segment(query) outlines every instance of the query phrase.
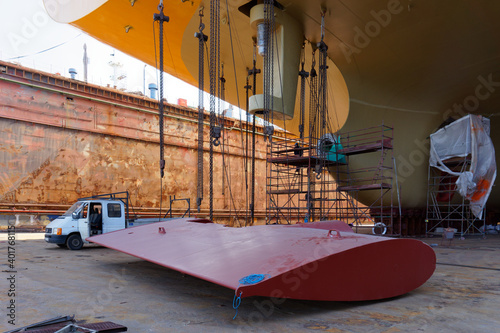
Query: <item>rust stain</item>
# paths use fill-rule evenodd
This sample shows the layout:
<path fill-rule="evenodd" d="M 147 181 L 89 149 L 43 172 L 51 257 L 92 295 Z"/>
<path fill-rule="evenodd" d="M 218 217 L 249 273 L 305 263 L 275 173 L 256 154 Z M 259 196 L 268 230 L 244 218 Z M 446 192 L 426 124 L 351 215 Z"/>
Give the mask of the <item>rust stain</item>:
<path fill-rule="evenodd" d="M 158 208 L 160 204 L 159 147 L 159 138 L 157 110 L 144 105 L 156 106 L 152 100 L 145 104 L 128 102 L 134 109 L 120 106 L 124 101 L 112 105 L 87 98 L 64 94 L 69 89 L 55 87 L 60 93 L 46 91 L 29 86 L 22 82 L 14 83 L 1 80 L 0 88 L 0 205 L 15 204 L 69 204 L 83 196 L 127 190 L 132 194 L 132 204 L 145 208 Z M 163 180 L 163 203 L 167 202 L 170 195 L 180 198 L 190 198 L 193 207 L 197 192 L 197 110 L 169 105 L 170 110 L 165 121 L 165 142 L 166 174 Z M 231 128 L 226 135 L 226 162 L 230 163 L 231 191 L 222 188 L 223 167 L 220 149 L 216 149 L 214 161 L 214 176 L 215 210 L 226 211 L 230 207 L 241 212 L 245 207 L 245 177 L 243 167 L 244 151 L 238 121 L 227 119 L 227 126 Z M 265 167 L 266 143 L 258 136 L 256 142 L 256 210 L 262 212 L 265 208 L 265 198 L 266 171 Z M 204 179 L 208 181 L 208 163 L 209 133 L 207 125 L 205 129 L 204 156 L 206 165 Z M 202 210 L 206 212 L 208 208 L 209 187 L 205 184 Z M 110 89 L 109 94 L 121 93 Z M 106 94 L 95 98 L 106 99 Z M 80 90 L 71 93 L 83 94 Z M 105 88 L 97 88 L 106 92 Z"/>

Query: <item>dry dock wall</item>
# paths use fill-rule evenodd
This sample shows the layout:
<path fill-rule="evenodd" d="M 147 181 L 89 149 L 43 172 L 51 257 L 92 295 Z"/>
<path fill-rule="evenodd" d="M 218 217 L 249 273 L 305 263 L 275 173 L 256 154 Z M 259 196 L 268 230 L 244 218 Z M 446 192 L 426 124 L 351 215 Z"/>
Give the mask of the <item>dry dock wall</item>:
<path fill-rule="evenodd" d="M 0 62 L 0 213 L 3 217 L 1 225 L 5 227 L 7 219 L 16 219 L 19 224 L 36 226 L 48 223 L 47 215 L 58 215 L 80 197 L 126 190 L 130 192 L 132 206 L 145 213 L 157 212 L 160 206 L 159 139 L 157 102 L 151 99 L 27 69 Z M 165 176 L 161 185 L 163 189 L 162 206 L 167 208 L 169 196 L 191 199 L 191 208 L 194 213 L 197 190 L 197 110 L 168 104 L 166 112 L 165 125 Z M 226 130 L 224 144 L 214 148 L 214 215 L 216 222 L 238 224 L 234 216 L 239 216 L 239 222 L 244 224 L 246 201 L 245 188 L 244 145 L 245 131 L 236 119 L 225 119 Z M 265 143 L 262 136 L 256 135 L 256 215 L 260 223 L 264 221 L 265 205 Z M 208 216 L 209 188 L 208 184 L 209 148 L 208 114 L 205 114 L 204 143 L 204 198 L 199 216 Z M 177 204 L 175 213 L 186 208 L 181 204 Z M 223 172 L 222 147 L 227 175 Z"/>

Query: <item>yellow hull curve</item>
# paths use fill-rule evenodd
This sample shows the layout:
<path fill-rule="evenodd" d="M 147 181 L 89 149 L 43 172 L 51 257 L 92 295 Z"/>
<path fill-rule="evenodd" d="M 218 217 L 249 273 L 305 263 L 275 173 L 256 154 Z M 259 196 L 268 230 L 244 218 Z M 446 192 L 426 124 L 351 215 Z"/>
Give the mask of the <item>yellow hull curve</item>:
<path fill-rule="evenodd" d="M 75 9 L 65 6 L 53 11 L 58 12 L 59 16 L 51 15 L 54 19 L 71 24 L 97 39 L 152 66 L 157 67 L 154 46 L 156 42 L 156 56 L 158 55 L 158 27 L 153 31 L 153 14 L 158 12 L 158 0 L 146 0 L 136 1 L 132 7 L 130 1 L 116 0 L 109 0 L 91 12 L 82 12 L 81 17 L 73 21 L 69 22 L 62 12 L 66 10 L 73 19 Z M 170 17 L 169 23 L 165 24 L 165 46 L 164 67 L 166 72 L 188 83 L 197 86 L 198 68 L 198 41 L 193 34 L 199 30 L 199 10 L 204 9 L 205 34 L 209 34 L 209 20 L 210 14 L 208 1 L 164 1 L 164 13 Z M 252 37 L 256 34 L 250 27 L 250 18 L 237 9 L 248 1 L 237 0 L 229 3 L 226 11 L 225 2 L 221 2 L 221 61 L 224 65 L 224 70 L 227 81 L 225 94 L 227 102 L 245 109 L 245 83 L 247 75 L 247 69 L 252 67 L 253 55 L 253 46 Z M 336 130 L 341 128 L 347 118 L 349 107 L 349 98 L 346 84 L 342 75 L 334 63 L 329 59 L 329 82 L 330 86 L 329 107 L 336 111 L 332 114 L 331 121 Z M 294 117 L 285 122 L 276 119 L 275 124 L 297 135 L 300 120 L 297 111 L 299 98 L 297 94 Z M 312 50 L 306 45 L 306 69 L 310 67 Z M 257 94 L 262 93 L 262 79 L 260 74 L 257 81 Z M 263 69 L 262 57 L 257 56 L 257 68 Z M 231 29 L 235 62 L 233 66 L 233 56 L 231 48 L 231 38 L 229 26 Z M 205 75 L 205 86 L 207 91 L 209 86 L 209 75 Z M 208 73 L 208 64 L 205 60 L 205 73 Z M 51 0 L 45 0 L 47 8 Z"/>
<path fill-rule="evenodd" d="M 158 67 L 158 23 L 155 24 L 155 30 L 153 34 L 153 14 L 158 12 L 158 1 L 143 0 L 134 2 L 115 0 L 108 0 L 94 10 L 88 13 L 83 12 L 80 18 L 68 23 L 84 31 L 91 36 L 154 67 Z M 181 57 L 182 40 L 188 24 L 192 17 L 196 15 L 200 0 L 186 1 L 164 1 L 164 13 L 170 17 L 170 22 L 165 25 L 165 53 L 164 60 L 165 72 L 196 86 L 197 82 L 187 69 Z M 68 13 L 68 19 L 75 18 L 72 10 L 63 5 L 58 9 L 50 10 L 53 1 L 45 1 L 48 13 L 55 12 L 60 15 L 50 15 L 56 20 L 64 22 L 66 17 L 61 13 L 65 8 Z M 76 5 L 79 1 L 70 1 Z M 156 42 L 156 53 L 154 46 Z"/>
<path fill-rule="evenodd" d="M 353 1 L 315 0 L 284 0 L 280 2 L 287 14 L 294 18 L 304 31 L 306 70 L 311 66 L 311 47 L 320 41 L 321 7 L 325 14 L 325 42 L 328 46 L 329 65 L 329 106 L 332 130 L 354 130 L 383 124 L 394 127 L 394 155 L 397 163 L 403 208 L 425 208 L 426 201 L 429 135 L 450 117 L 457 119 L 469 113 L 491 116 L 491 133 L 494 144 L 500 143 L 500 131 L 495 130 L 498 124 L 496 117 L 500 106 L 500 74 L 498 67 L 500 48 L 500 21 L 497 16 L 500 11 L 500 3 L 486 0 L 467 2 L 422 0 L 409 2 L 396 0 Z M 70 23 L 102 41 L 154 66 L 153 13 L 157 12 L 158 0 L 137 0 L 132 7 L 130 0 L 109 0 L 90 13 L 86 13 Z M 225 66 L 227 101 L 244 108 L 245 84 L 247 69 L 252 67 L 253 50 L 252 39 L 256 32 L 251 27 L 249 15 L 251 5 L 249 0 L 234 0 L 226 2 L 221 0 L 221 59 Z M 199 25 L 198 8 L 203 5 L 208 35 L 209 17 L 209 1 L 188 1 L 165 1 L 165 12 L 171 19 L 166 27 L 167 50 L 165 60 L 167 72 L 195 86 L 198 75 L 198 43 L 193 36 Z M 297 94 L 294 118 L 285 124 L 279 121 L 274 123 L 294 133 L 298 132 L 298 98 Z M 489 201 L 492 207 L 500 200 L 500 189 L 494 186 Z M 261 75 L 257 85 L 257 93 L 262 93 Z M 257 67 L 262 69 L 262 58 L 257 56 Z M 373 163 L 360 157 L 355 163 Z M 233 48 L 228 28 L 231 27 Z M 130 26 L 129 33 L 125 32 L 125 26 Z M 205 88 L 210 79 L 206 76 Z M 233 66 L 233 49 L 235 62 Z"/>

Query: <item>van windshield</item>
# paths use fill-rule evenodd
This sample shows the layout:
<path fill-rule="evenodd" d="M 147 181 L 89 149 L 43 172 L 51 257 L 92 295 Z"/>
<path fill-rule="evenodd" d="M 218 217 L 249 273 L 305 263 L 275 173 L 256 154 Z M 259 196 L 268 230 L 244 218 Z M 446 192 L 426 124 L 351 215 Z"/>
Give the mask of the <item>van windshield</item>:
<path fill-rule="evenodd" d="M 71 216 L 74 211 L 79 212 L 84 204 L 84 202 L 76 202 L 62 215 L 65 216 Z"/>

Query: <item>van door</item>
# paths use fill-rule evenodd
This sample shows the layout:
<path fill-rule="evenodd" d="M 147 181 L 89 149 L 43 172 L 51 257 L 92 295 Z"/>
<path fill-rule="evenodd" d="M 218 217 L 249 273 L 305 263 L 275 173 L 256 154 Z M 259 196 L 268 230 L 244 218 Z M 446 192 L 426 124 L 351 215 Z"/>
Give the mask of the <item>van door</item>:
<path fill-rule="evenodd" d="M 103 219 L 102 232 L 105 233 L 125 228 L 125 218 L 123 215 L 123 203 L 119 202 L 111 202 L 106 204 L 106 213 Z"/>
<path fill-rule="evenodd" d="M 92 202 L 90 205 L 89 216 L 90 236 L 100 234 L 102 233 L 102 206 L 101 202 Z"/>
<path fill-rule="evenodd" d="M 82 240 L 84 240 L 88 237 L 89 237 L 89 208 L 89 204 L 86 202 L 83 207 L 80 213 L 80 215 L 78 221 L 78 227 Z"/>

